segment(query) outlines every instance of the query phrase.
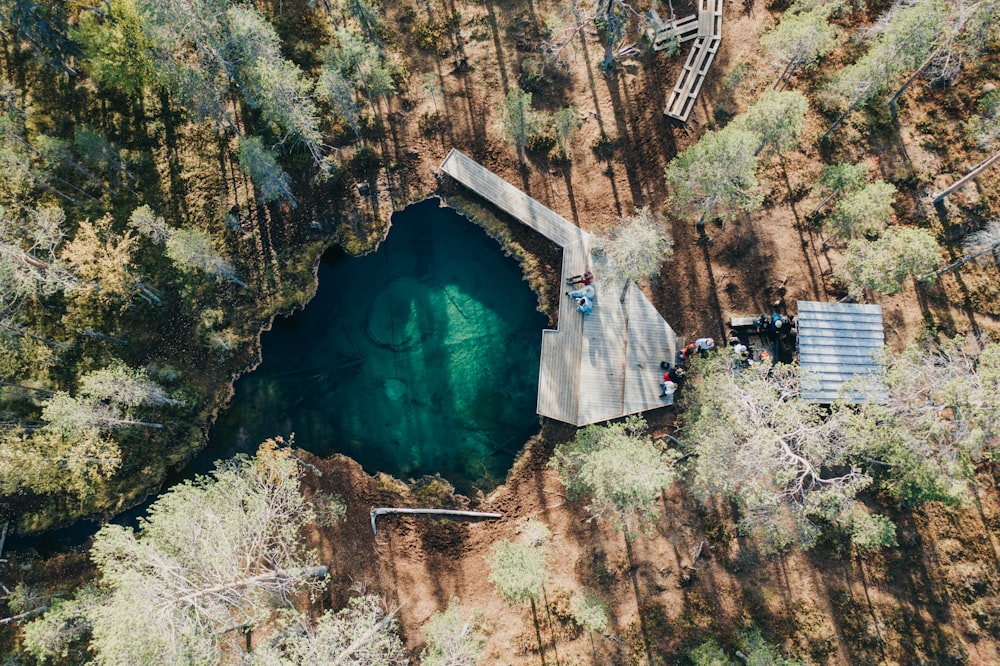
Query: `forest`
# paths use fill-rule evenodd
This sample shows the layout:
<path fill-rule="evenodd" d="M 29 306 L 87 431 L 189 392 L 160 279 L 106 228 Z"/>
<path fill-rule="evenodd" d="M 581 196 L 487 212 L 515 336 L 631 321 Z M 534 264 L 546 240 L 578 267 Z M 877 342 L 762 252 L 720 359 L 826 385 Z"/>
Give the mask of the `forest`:
<path fill-rule="evenodd" d="M 686 122 L 664 113 L 689 53 L 710 43 L 670 32 L 709 4 L 679 0 L 0 0 L 0 664 L 472 665 L 477 664 L 997 664 L 1000 656 L 1000 0 L 752 0 L 719 4 L 721 37 Z M 275 432 L 252 454 L 219 460 L 211 474 L 177 476 L 209 443 L 209 429 L 233 398 L 235 382 L 262 363 L 261 335 L 314 297 L 324 253 L 358 257 L 378 251 L 397 212 L 433 196 L 483 229 L 516 264 L 552 328 L 564 293 L 559 248 L 439 172 L 454 147 L 594 236 L 599 270 L 639 287 L 681 339 L 715 336 L 720 348 L 692 360 L 674 405 L 582 428 L 543 417 L 495 487 L 461 491 L 439 474 L 400 480 L 341 455 L 319 456 L 299 447 L 293 432 Z M 807 377 L 795 363 L 744 367 L 724 342 L 732 316 L 794 311 L 797 300 L 881 305 L 886 346 L 877 400 L 816 405 L 797 398 Z M 440 508 L 500 513 L 500 520 L 454 521 L 414 516 L 382 516 L 376 535 L 372 507 Z M 46 545 L 46 534 L 95 525 L 82 541 Z M 143 518 L 112 520 L 147 504 Z M 859 379 L 848 391 L 875 390 Z"/>

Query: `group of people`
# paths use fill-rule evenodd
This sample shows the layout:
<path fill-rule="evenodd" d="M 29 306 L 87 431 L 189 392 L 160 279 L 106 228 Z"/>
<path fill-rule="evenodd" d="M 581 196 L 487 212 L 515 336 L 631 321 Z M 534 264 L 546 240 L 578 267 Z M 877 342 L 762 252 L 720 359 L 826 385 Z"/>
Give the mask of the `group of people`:
<path fill-rule="evenodd" d="M 772 341 L 779 339 L 783 334 L 787 334 L 790 330 L 792 325 L 791 319 L 778 313 L 763 313 L 756 321 L 757 332 L 765 336 Z"/>
<path fill-rule="evenodd" d="M 685 373 L 684 369 L 688 364 L 690 358 L 696 353 L 705 358 L 709 352 L 715 349 L 715 340 L 710 337 L 702 337 L 689 344 L 677 353 L 676 364 L 672 365 L 666 361 L 661 362 L 661 369 L 665 370 L 663 377 L 661 397 L 672 396 L 683 381 Z"/>
<path fill-rule="evenodd" d="M 596 291 L 593 285 L 594 277 L 590 270 L 586 270 L 583 274 L 571 277 L 567 279 L 567 285 L 572 286 L 580 285 L 579 289 L 565 292 L 566 295 L 571 297 L 575 300 L 578 311 L 585 315 L 590 313 L 593 308 L 593 303 L 596 295 Z"/>
<path fill-rule="evenodd" d="M 661 397 L 665 397 L 672 396 L 683 382 L 685 373 L 683 368 L 679 366 L 673 366 L 665 361 L 661 363 L 661 369 L 665 370 L 663 377 L 663 381 L 661 385 L 662 390 Z"/>

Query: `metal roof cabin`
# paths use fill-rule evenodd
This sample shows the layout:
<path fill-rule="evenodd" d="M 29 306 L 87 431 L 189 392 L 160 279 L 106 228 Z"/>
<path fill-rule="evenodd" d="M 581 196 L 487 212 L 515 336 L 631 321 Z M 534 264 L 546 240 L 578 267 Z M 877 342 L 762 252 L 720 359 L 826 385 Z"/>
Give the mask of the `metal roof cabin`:
<path fill-rule="evenodd" d="M 799 363 L 802 371 L 800 395 L 804 401 L 828 405 L 840 398 L 856 403 L 885 400 L 885 387 L 880 383 L 841 397 L 840 390 L 844 383 L 859 376 L 878 375 L 883 369 L 881 357 L 884 346 L 882 306 L 870 304 L 827 303 L 808 301 L 797 301 L 797 316 Z"/>

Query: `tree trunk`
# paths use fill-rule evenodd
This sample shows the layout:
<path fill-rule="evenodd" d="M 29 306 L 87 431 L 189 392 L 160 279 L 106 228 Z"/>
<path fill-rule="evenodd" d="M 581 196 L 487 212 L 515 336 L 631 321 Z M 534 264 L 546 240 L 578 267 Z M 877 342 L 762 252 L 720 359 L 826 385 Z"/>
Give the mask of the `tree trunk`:
<path fill-rule="evenodd" d="M 821 141 L 826 140 L 831 133 L 845 120 L 848 115 L 856 109 L 859 104 L 859 101 L 854 101 L 843 113 L 827 130 L 821 138 Z"/>
<path fill-rule="evenodd" d="M 292 572 L 270 571 L 262 574 L 201 589 L 175 599 L 173 603 L 177 605 L 193 602 L 203 597 L 231 590 L 249 587 L 258 583 L 286 580 L 290 580 L 294 577 L 299 578 L 305 577 L 320 578 L 328 574 L 328 568 L 324 566 L 320 566 L 296 570 Z"/>
<path fill-rule="evenodd" d="M 108 419 L 107 422 L 111 424 L 124 425 L 133 425 L 152 428 L 161 429 L 165 427 L 163 424 L 139 421 L 138 420 L 116 419 Z"/>
<path fill-rule="evenodd" d="M 543 666 L 545 665 L 545 656 L 544 647 L 540 631 L 540 627 L 538 622 L 536 606 L 534 598 L 529 599 L 536 634 L 536 638 L 538 643 L 540 654 L 541 662 Z"/>
<path fill-rule="evenodd" d="M 932 52 L 928 57 L 901 86 L 889 100 L 888 104 L 894 116 L 896 112 L 896 104 L 899 98 L 906 90 L 918 77 L 921 73 L 940 53 L 940 48 Z"/>
<path fill-rule="evenodd" d="M 990 166 L 1000 158 L 1000 152 L 997 152 L 977 165 L 969 172 L 955 183 L 940 193 L 933 196 L 933 204 L 939 204 L 943 199 L 956 190 L 960 188 Z"/>
<path fill-rule="evenodd" d="M 383 508 L 377 508 L 373 507 L 370 511 L 371 525 L 374 533 L 377 537 L 376 524 L 376 518 L 383 515 L 397 514 L 412 515 L 434 515 L 450 517 L 485 518 L 496 519 L 504 517 L 499 513 L 493 513 L 470 511 L 439 509 Z"/>
<path fill-rule="evenodd" d="M 971 255 L 967 255 L 946 266 L 935 271 L 918 277 L 918 280 L 928 279 L 935 276 L 939 276 L 956 269 L 987 254 L 995 252 L 1000 248 L 1000 243 L 989 247 L 986 249 Z"/>
<path fill-rule="evenodd" d="M 48 610 L 48 606 L 46 605 L 17 615 L 1 619 L 0 620 L 0 626 L 2 626 L 38 615 Z"/>

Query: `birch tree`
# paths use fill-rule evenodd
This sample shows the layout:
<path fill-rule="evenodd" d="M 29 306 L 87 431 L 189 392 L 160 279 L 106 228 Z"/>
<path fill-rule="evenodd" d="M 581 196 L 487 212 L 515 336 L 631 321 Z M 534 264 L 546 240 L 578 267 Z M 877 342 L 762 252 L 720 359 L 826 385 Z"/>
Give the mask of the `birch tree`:
<path fill-rule="evenodd" d="M 90 648 L 96 665 L 131 664 L 219 663 L 224 645 L 239 654 L 243 635 L 233 629 L 254 626 L 272 618 L 275 607 L 290 606 L 295 591 L 317 588 L 326 571 L 304 547 L 302 528 L 313 519 L 311 509 L 299 489 L 297 463 L 287 450 L 269 441 L 254 458 L 239 457 L 220 463 L 214 474 L 172 487 L 155 502 L 137 530 L 109 524 L 97 534 L 91 555 L 100 573 L 96 596 L 66 602 L 65 615 L 75 616 L 91 633 Z M 28 646 L 37 653 L 43 646 Z"/>
<path fill-rule="evenodd" d="M 981 150 L 988 151 L 994 149 L 1000 140 L 1000 91 L 993 91 L 983 95 L 976 103 L 977 113 L 966 122 L 965 132 L 969 139 Z"/>
<path fill-rule="evenodd" d="M 487 636 L 483 628 L 484 620 L 482 613 L 477 610 L 465 611 L 457 597 L 451 597 L 446 611 L 436 611 L 423 627 L 427 640 L 427 645 L 421 654 L 421 666 L 475 666 L 479 663 L 486 644 Z"/>
<path fill-rule="evenodd" d="M 878 463 L 878 483 L 895 498 L 910 503 L 931 500 L 955 502 L 968 498 L 968 466 L 995 455 L 1000 448 L 1000 404 L 996 399 L 1000 386 L 1000 345 L 965 337 L 909 345 L 903 352 L 889 354 L 884 381 L 888 397 L 884 404 L 866 404 L 857 412 L 858 430 L 866 440 L 867 454 Z"/>
<path fill-rule="evenodd" d="M 264 119 L 270 123 L 280 143 L 302 142 L 317 163 L 322 160 L 323 152 L 318 113 L 312 98 L 312 85 L 296 65 L 282 56 L 280 41 L 274 27 L 252 6 L 234 6 L 227 9 L 225 19 L 228 36 L 226 45 L 227 59 L 237 71 L 237 81 L 251 107 L 259 108 Z"/>
<path fill-rule="evenodd" d="M 341 666 L 408 666 L 409 660 L 405 647 L 398 633 L 399 625 L 394 612 L 387 612 L 384 601 L 376 595 L 366 594 L 350 598 L 346 607 L 337 611 L 328 610 L 315 622 L 300 614 L 276 636 L 248 655 L 244 662 L 248 666 L 310 666 L 322 664 Z"/>
<path fill-rule="evenodd" d="M 542 125 L 540 116 L 532 107 L 532 94 L 515 87 L 507 94 L 501 112 L 501 126 L 508 139 L 516 146 L 522 167 L 527 164 L 527 157 L 525 149 L 530 138 L 540 130 Z"/>
<path fill-rule="evenodd" d="M 144 371 L 129 368 L 122 363 L 116 362 L 102 369 L 90 372 L 81 377 L 78 390 L 74 396 L 62 390 L 55 392 L 45 403 L 42 409 L 42 417 L 51 429 L 68 437 L 76 437 L 91 431 L 108 432 L 117 429 L 132 426 L 152 428 L 163 428 L 162 424 L 142 420 L 135 415 L 136 409 L 142 407 L 166 407 L 181 404 L 168 396 L 162 387 L 150 380 Z"/>
<path fill-rule="evenodd" d="M 829 89 L 835 95 L 846 101 L 846 109 L 823 135 L 824 140 L 854 110 L 882 94 L 903 74 L 915 70 L 931 51 L 938 37 L 945 15 L 945 7 L 942 0 L 922 0 L 911 4 L 898 0 L 877 22 L 868 35 L 873 41 L 873 45 L 866 55 L 842 71 L 834 80 Z"/>
<path fill-rule="evenodd" d="M 599 265 L 600 274 L 606 275 L 610 282 L 624 286 L 631 282 L 636 282 L 659 273 L 660 267 L 673 253 L 673 242 L 666 230 L 663 216 L 652 212 L 647 206 L 636 210 L 634 215 L 622 218 L 621 223 L 613 228 L 609 237 L 597 236 L 595 240 L 595 260 Z"/>
<path fill-rule="evenodd" d="M 261 201 L 266 203 L 284 199 L 288 201 L 295 207 L 295 200 L 290 188 L 290 177 L 279 165 L 273 152 L 266 147 L 261 139 L 257 137 L 250 137 L 239 140 L 239 164 L 242 171 L 249 176 L 251 180 L 258 189 Z"/>
<path fill-rule="evenodd" d="M 797 91 L 776 92 L 768 91 L 746 111 L 735 118 L 733 122 L 738 127 L 757 135 L 759 142 L 754 154 L 774 154 L 780 156 L 798 145 L 802 134 L 804 118 L 808 105 L 805 95 Z"/>
<path fill-rule="evenodd" d="M 879 234 L 885 229 L 891 219 L 893 198 L 897 192 L 895 186 L 880 179 L 854 190 L 841 193 L 826 220 L 824 226 L 828 233 L 837 238 L 846 239 Z"/>
<path fill-rule="evenodd" d="M 548 574 L 546 570 L 549 562 L 547 543 L 550 534 L 547 527 L 537 521 L 528 521 L 525 532 L 520 540 L 512 542 L 506 539 L 496 543 L 488 560 L 490 568 L 489 580 L 510 606 L 528 601 L 534 622 L 539 649 L 544 662 L 544 646 L 538 626 L 536 602 L 544 597 Z"/>
<path fill-rule="evenodd" d="M 232 263 L 218 252 L 210 235 L 198 229 L 180 228 L 171 230 L 165 242 L 167 256 L 183 270 L 203 272 L 219 280 L 231 281 L 247 290 L 249 286 L 241 281 Z"/>
<path fill-rule="evenodd" d="M 811 68 L 837 45 L 836 30 L 829 22 L 832 5 L 820 5 L 808 11 L 795 11 L 790 9 L 783 14 L 779 24 L 761 36 L 761 45 L 782 68 L 775 88 L 780 89 L 789 78 L 800 68 Z"/>
<path fill-rule="evenodd" d="M 112 440 L 103 436 L 98 430 L 87 430 L 68 436 L 51 428 L 41 428 L 28 431 L 16 427 L 0 434 L 0 493 L 10 495 L 24 490 L 40 494 L 67 494 L 79 497 L 89 496 L 99 484 L 110 477 L 121 466 L 121 455 L 118 445 Z"/>

